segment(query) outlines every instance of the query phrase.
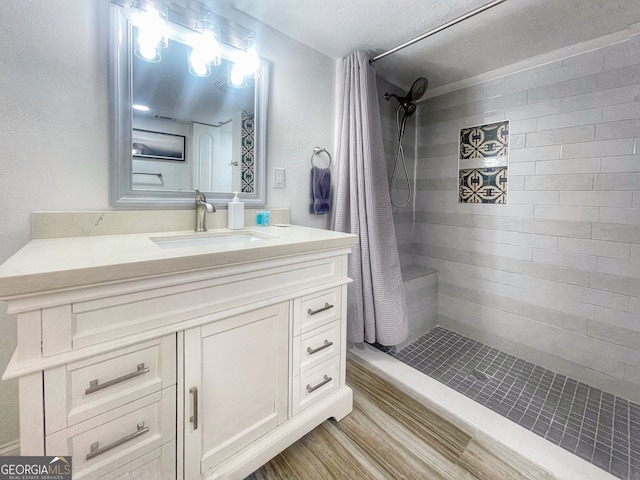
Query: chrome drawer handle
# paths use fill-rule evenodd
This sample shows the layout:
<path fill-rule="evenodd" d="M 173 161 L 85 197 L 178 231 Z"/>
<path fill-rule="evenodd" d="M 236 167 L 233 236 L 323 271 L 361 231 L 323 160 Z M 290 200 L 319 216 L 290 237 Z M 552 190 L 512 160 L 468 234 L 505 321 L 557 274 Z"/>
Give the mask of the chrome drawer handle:
<path fill-rule="evenodd" d="M 93 443 L 90 447 L 90 452 L 86 456 L 86 460 L 89 460 L 107 452 L 136 438 L 149 432 L 149 427 L 145 427 L 144 422 L 142 422 L 137 424 L 137 430 L 133 433 L 126 436 L 103 447 L 99 447 L 99 442 Z"/>
<path fill-rule="evenodd" d="M 311 387 L 309 383 L 306 387 L 307 392 L 310 393 L 320 388 L 333 380 L 332 377 L 328 377 L 327 375 L 324 375 L 323 380 L 318 384 L 312 387 Z"/>
<path fill-rule="evenodd" d="M 313 316 L 314 315 L 322 312 L 326 310 L 330 309 L 334 307 L 335 306 L 328 303 L 325 303 L 325 306 L 317 310 L 308 309 L 308 312 L 307 312 L 309 316 Z"/>
<path fill-rule="evenodd" d="M 312 355 L 333 345 L 333 342 L 329 341 L 326 338 L 323 345 L 314 349 L 310 347 L 307 348 L 307 354 Z"/>
<path fill-rule="evenodd" d="M 127 374 L 115 379 L 108 381 L 104 383 L 100 384 L 98 379 L 91 380 L 89 388 L 85 390 L 85 394 L 88 395 L 123 382 L 128 380 L 145 374 L 150 371 L 149 367 L 145 367 L 145 363 L 140 363 L 142 364 L 137 365 L 137 371 Z"/>

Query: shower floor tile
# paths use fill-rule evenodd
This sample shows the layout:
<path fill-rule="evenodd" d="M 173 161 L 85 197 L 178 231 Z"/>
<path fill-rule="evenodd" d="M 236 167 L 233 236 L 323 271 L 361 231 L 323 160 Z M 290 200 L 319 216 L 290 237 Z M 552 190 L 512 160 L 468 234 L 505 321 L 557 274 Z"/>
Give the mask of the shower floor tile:
<path fill-rule="evenodd" d="M 376 345 L 379 349 L 450 387 L 507 418 L 621 479 L 628 480 L 640 480 L 640 405 L 616 396 L 513 356 L 440 327 L 436 327 L 399 351 Z"/>

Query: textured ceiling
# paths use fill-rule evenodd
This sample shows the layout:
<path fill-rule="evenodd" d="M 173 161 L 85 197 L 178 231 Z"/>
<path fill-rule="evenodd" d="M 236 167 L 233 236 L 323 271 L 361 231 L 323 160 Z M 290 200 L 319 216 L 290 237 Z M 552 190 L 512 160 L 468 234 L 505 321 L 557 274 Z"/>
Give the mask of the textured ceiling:
<path fill-rule="evenodd" d="M 636 0 L 509 0 L 375 63 L 378 75 L 407 89 L 418 76 L 428 76 L 431 88 L 464 79 L 551 51 L 621 30 L 640 21 L 640 2 Z M 489 2 L 489 0 L 334 0 L 215 0 L 216 5 L 237 10 L 333 58 L 343 57 L 356 50 L 365 50 L 374 56 L 405 42 Z"/>

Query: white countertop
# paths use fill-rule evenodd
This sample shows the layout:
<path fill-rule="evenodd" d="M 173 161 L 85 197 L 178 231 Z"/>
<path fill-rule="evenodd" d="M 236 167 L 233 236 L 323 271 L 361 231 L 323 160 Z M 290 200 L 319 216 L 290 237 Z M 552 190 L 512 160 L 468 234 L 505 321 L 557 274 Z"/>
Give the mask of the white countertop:
<path fill-rule="evenodd" d="M 192 231 L 162 232 L 43 239 L 34 239 L 0 266 L 0 299 L 54 290 L 161 274 L 264 260 L 279 257 L 353 246 L 357 243 L 357 236 L 332 231 L 299 226 L 274 226 L 264 227 L 250 227 L 238 232 L 254 231 L 272 237 L 258 241 L 247 241 L 180 248 L 163 249 L 150 238 L 183 235 L 199 235 Z M 226 229 L 211 229 L 202 235 L 230 232 Z"/>

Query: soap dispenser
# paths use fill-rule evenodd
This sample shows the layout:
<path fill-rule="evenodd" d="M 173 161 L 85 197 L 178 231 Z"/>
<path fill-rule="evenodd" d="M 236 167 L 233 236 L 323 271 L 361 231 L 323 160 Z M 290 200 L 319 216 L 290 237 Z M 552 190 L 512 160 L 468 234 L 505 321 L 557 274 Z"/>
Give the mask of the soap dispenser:
<path fill-rule="evenodd" d="M 231 202 L 228 202 L 228 228 L 232 230 L 238 230 L 244 228 L 244 203 L 239 200 L 238 196 L 238 192 L 234 192 L 234 196 Z"/>

